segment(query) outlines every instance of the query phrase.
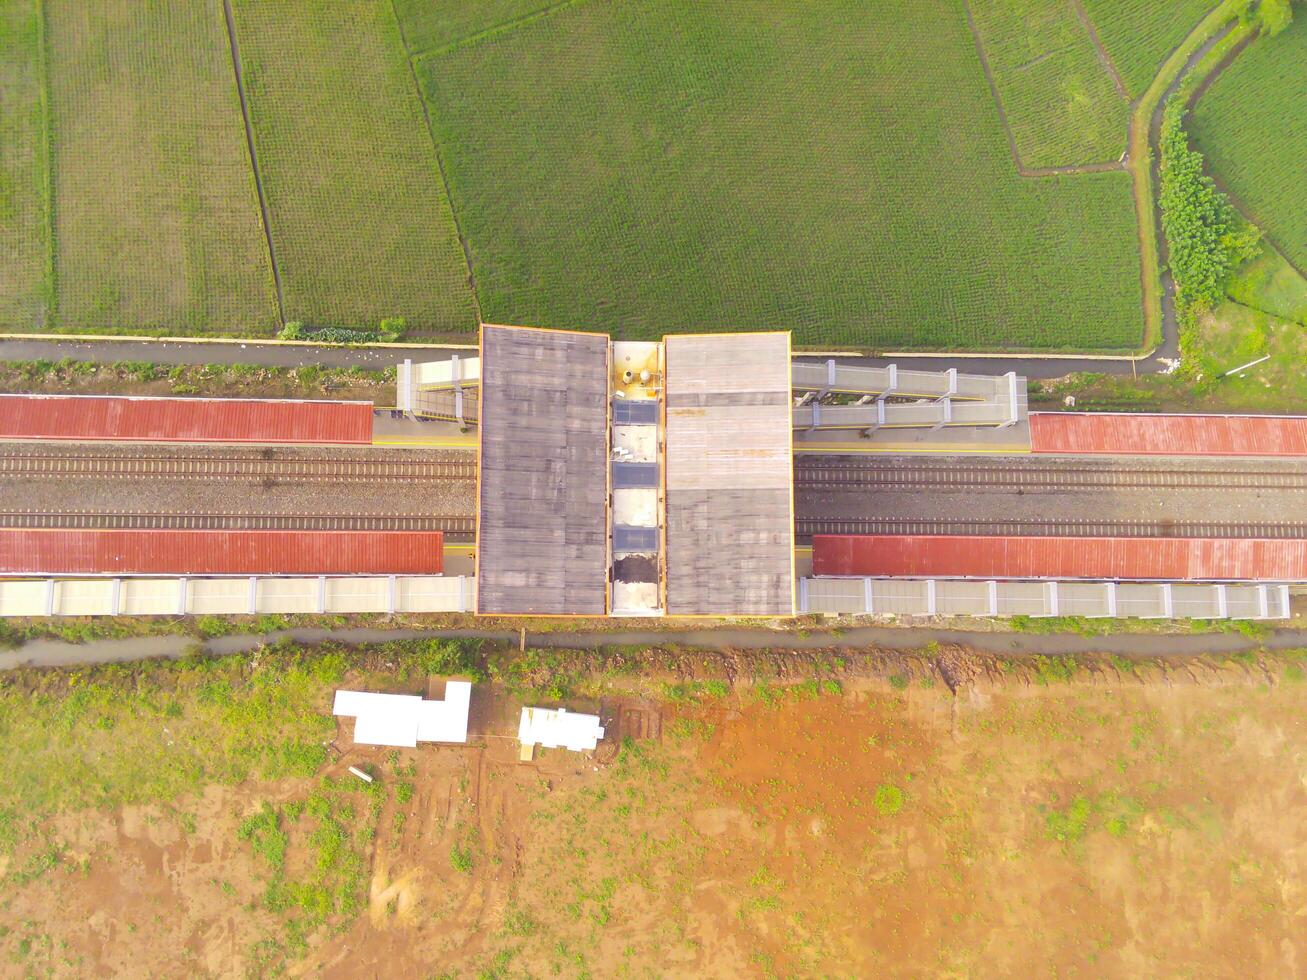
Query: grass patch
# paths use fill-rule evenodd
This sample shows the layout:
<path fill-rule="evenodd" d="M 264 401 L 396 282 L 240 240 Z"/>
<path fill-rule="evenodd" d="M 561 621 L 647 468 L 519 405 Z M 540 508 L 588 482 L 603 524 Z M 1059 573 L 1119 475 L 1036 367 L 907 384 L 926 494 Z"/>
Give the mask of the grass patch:
<path fill-rule="evenodd" d="M 325 927 L 331 932 L 343 930 L 361 911 L 365 904 L 368 853 L 372 845 L 384 790 L 378 784 L 366 785 L 352 779 L 336 780 L 325 778 L 306 798 L 275 807 L 268 803 L 239 826 L 237 837 L 248 843 L 270 871 L 262 897 L 263 908 L 277 917 L 282 935 L 263 940 L 256 960 L 276 973 L 286 960 L 302 958 L 309 949 L 309 940 Z M 287 853 L 292 846 L 306 855 L 288 868 Z"/>
<path fill-rule="evenodd" d="M 877 811 L 884 816 L 892 816 L 898 814 L 903 808 L 905 801 L 905 797 L 902 789 L 894 784 L 882 784 L 877 787 L 873 799 L 873 803 Z"/>
<path fill-rule="evenodd" d="M 1051 4 L 1044 0 L 973 0 L 970 5 L 1021 160 L 1027 168 L 1053 167 L 1118 160 L 1125 150 L 1129 116 L 1129 103 L 1117 93 L 1113 81 L 1097 55 L 1089 32 L 1069 4 Z"/>
<path fill-rule="evenodd" d="M 278 325 L 274 286 L 250 166 L 221 4 L 144 4 L 131 0 L 45 0 L 50 56 L 49 70 L 54 139 L 54 225 L 58 316 L 53 322 L 28 321 L 16 327 L 76 332 L 270 335 Z"/>
<path fill-rule="evenodd" d="M 309 653 L 273 647 L 253 661 L 243 656 L 112 665 L 71 672 L 13 671 L 0 680 L 0 749 L 12 760 L 0 791 L 0 809 L 39 823 L 40 815 L 58 811 L 170 800 L 211 783 L 235 784 L 251 778 L 272 779 L 313 774 L 326 760 L 325 743 L 335 729 L 326 708 L 331 687 L 344 675 L 347 659 L 338 650 Z"/>
<path fill-rule="evenodd" d="M 476 318 L 465 262 L 390 0 L 234 0 L 233 4 L 257 149 L 284 291 L 286 317 L 316 328 L 370 326 L 383 317 L 404 317 L 411 332 L 447 333 L 473 330 Z"/>
<path fill-rule="evenodd" d="M 35 0 L 10 0 L 0 5 L 0 324 L 9 329 L 42 329 L 52 313 L 47 272 L 49 206 L 47 178 L 49 144 L 47 138 L 46 100 L 43 71 L 44 37 L 39 8 Z"/>
<path fill-rule="evenodd" d="M 1302 124 L 1304 95 L 1307 90 L 1307 16 L 1300 11 L 1294 22 L 1278 37 L 1259 37 L 1220 75 L 1196 105 L 1190 121 L 1195 143 L 1205 152 L 1212 171 L 1251 219 L 1299 270 L 1307 269 L 1307 181 L 1303 177 L 1303 160 L 1307 158 L 1307 126 Z"/>
<path fill-rule="evenodd" d="M 1129 177 L 1120 172 L 1034 180 L 1017 175 L 964 16 L 956 4 L 931 1 L 911 9 L 841 0 L 824 4 L 575 4 L 496 37 L 416 61 L 463 232 L 469 239 L 482 311 L 487 321 L 598 328 L 626 338 L 649 338 L 680 330 L 793 329 L 799 343 L 961 349 L 1008 347 L 1125 349 L 1142 340 L 1139 269 Z"/>

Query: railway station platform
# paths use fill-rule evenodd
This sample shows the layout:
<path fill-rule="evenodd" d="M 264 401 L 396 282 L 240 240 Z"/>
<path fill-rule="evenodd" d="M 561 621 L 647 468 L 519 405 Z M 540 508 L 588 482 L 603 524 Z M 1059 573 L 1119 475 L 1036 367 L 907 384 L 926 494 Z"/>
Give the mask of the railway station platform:
<path fill-rule="evenodd" d="M 86 395 L 0 394 L 0 440 L 59 440 L 169 443 L 283 444 L 306 445 L 366 445 L 372 441 L 372 404 L 367 402 L 273 399 L 227 399 Z"/>

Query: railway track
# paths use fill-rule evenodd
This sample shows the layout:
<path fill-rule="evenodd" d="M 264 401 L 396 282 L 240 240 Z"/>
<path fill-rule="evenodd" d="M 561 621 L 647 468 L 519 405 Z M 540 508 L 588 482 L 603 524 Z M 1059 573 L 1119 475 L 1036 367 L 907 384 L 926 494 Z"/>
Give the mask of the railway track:
<path fill-rule="evenodd" d="M 938 490 L 993 488 L 1009 490 L 1148 489 L 1307 490 L 1307 471 L 1216 469 L 1136 469 L 1117 466 L 965 464 L 942 465 L 911 463 L 901 465 L 875 461 L 843 464 L 809 463 L 801 459 L 795 464 L 795 489 L 816 491 L 905 490 L 927 489 Z"/>
<path fill-rule="evenodd" d="M 806 540 L 817 534 L 858 535 L 943 535 L 1101 537 L 1243 538 L 1307 539 L 1307 522 L 1259 522 L 1062 520 L 1019 519 L 994 521 L 957 519 L 835 519 L 801 518 L 796 521 L 796 532 L 799 539 Z"/>
<path fill-rule="evenodd" d="M 277 481 L 304 483 L 391 483 L 475 481 L 477 465 L 473 462 L 380 459 L 301 458 L 277 459 L 242 456 L 235 457 L 159 454 L 120 455 L 112 454 L 6 452 L 0 455 L 0 477 L 61 477 L 105 479 L 154 477 L 172 480 Z"/>
<path fill-rule="evenodd" d="M 313 514 L 303 515 L 158 513 L 106 512 L 63 512 L 9 511 L 0 513 L 0 527 L 28 529 L 95 529 L 207 530 L 398 531 L 440 531 L 453 536 L 473 536 L 476 529 L 476 518 L 471 516 L 437 516 L 421 515 L 375 516 Z"/>

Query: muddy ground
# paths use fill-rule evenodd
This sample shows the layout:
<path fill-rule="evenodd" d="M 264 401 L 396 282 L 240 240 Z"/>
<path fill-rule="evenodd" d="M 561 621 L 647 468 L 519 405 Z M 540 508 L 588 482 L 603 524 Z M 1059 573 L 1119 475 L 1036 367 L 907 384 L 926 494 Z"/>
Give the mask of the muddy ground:
<path fill-rule="evenodd" d="M 511 738 L 518 701 L 499 688 L 477 687 L 472 745 L 397 751 L 357 748 L 341 728 L 325 771 L 311 778 L 215 787 L 168 804 L 62 814 L 54 830 L 67 849 L 57 867 L 19 881 L 12 870 L 33 865 L 31 855 L 13 854 L 3 892 L 0 961 L 11 975 L 230 976 L 280 972 L 313 977 L 410 976 L 1293 976 L 1307 970 L 1307 832 L 1300 817 L 1307 802 L 1307 684 L 1298 663 L 1264 658 L 1155 664 L 1099 660 L 1088 670 L 1055 660 L 1021 665 L 946 649 L 931 661 L 905 661 L 888 674 L 852 671 L 837 659 L 796 688 L 729 669 L 733 684 L 677 669 L 682 679 L 595 701 L 613 736 L 593 758 L 552 750 L 523 763 Z M 311 817 L 325 777 L 339 777 L 330 806 L 358 854 L 356 908 L 298 937 L 288 912 L 269 900 L 273 878 L 310 882 L 327 852 Z M 280 873 L 241 826 L 270 803 L 289 841 Z M 378 779 L 371 811 L 352 788 L 348 765 L 370 767 Z"/>

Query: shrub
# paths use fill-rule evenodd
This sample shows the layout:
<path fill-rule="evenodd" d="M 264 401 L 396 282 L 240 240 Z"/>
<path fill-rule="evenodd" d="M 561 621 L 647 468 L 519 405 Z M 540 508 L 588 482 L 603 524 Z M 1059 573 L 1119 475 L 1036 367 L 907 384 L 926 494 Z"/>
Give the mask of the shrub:
<path fill-rule="evenodd" d="M 885 816 L 893 816 L 902 810 L 905 800 L 903 791 L 895 785 L 886 783 L 878 786 L 874 796 L 874 804 L 878 812 Z"/>
<path fill-rule="evenodd" d="M 1257 254 L 1259 247 L 1259 232 L 1241 221 L 1232 205 L 1203 171 L 1203 155 L 1191 148 L 1183 126 L 1183 104 L 1172 102 L 1165 111 L 1161 132 L 1161 182 L 1160 199 L 1163 223 L 1178 300 L 1182 308 L 1196 312 L 1209 310 L 1223 299 L 1230 274 L 1238 265 Z"/>

